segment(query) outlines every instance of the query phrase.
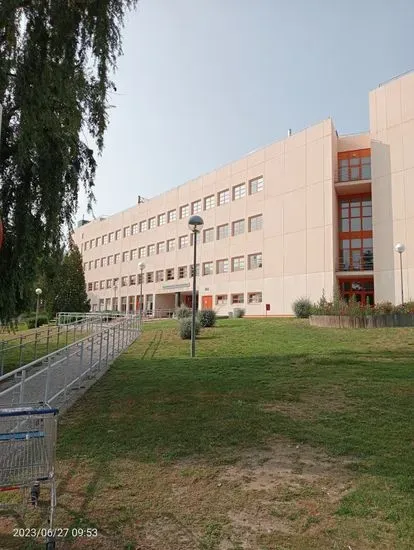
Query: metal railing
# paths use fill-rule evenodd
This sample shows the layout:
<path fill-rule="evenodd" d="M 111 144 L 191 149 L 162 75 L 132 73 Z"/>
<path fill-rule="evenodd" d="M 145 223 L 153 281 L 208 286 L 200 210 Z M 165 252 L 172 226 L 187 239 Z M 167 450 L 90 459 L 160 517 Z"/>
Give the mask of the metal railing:
<path fill-rule="evenodd" d="M 98 326 L 98 330 L 77 341 L 16 369 L 11 372 L 0 377 L 0 408 L 29 402 L 43 402 L 61 408 L 65 408 L 106 371 L 110 363 L 136 339 L 140 333 L 140 320 L 137 315 L 123 318 L 115 323 L 111 322 Z"/>
<path fill-rule="evenodd" d="M 106 322 L 111 320 L 120 318 L 125 316 L 125 314 L 117 311 L 99 311 L 95 312 L 89 312 L 85 313 L 73 312 L 60 312 L 56 314 L 56 325 L 75 323 L 81 321 L 86 321 L 90 319 L 94 319 L 99 322 L 101 321 Z"/>
<path fill-rule="evenodd" d="M 371 169 L 370 165 L 364 165 L 361 167 L 354 167 L 338 168 L 335 172 L 335 183 L 349 183 L 361 181 L 362 182 L 371 181 Z M 357 169 L 357 170 L 352 171 L 352 168 Z"/>
<path fill-rule="evenodd" d="M 345 261 L 341 259 L 338 262 L 337 270 L 342 272 L 353 271 L 372 271 L 374 268 L 374 263 L 373 259 L 366 259 L 362 258 L 358 260 L 351 260 Z"/>

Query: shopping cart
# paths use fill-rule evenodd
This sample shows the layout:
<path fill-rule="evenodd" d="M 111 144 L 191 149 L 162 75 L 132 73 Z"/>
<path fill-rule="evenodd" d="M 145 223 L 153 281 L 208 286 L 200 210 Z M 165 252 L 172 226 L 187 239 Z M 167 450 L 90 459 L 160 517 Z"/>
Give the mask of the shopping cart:
<path fill-rule="evenodd" d="M 38 529 L 37 532 L 46 538 L 46 550 L 52 550 L 56 547 L 53 532 L 53 520 L 56 503 L 55 469 L 55 454 L 58 410 L 44 404 L 29 404 L 0 409 L 0 491 L 30 490 L 30 501 L 33 506 L 37 506 L 39 499 L 41 485 L 46 482 L 50 487 L 50 494 L 49 523 L 46 529 Z"/>

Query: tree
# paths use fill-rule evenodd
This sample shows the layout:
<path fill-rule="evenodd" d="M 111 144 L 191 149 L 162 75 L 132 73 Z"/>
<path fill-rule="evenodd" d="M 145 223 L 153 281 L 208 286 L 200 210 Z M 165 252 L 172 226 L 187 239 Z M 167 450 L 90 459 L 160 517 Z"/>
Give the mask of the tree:
<path fill-rule="evenodd" d="M 90 208 L 94 200 L 93 191 L 96 163 L 92 149 L 88 145 L 84 136 L 89 134 L 101 153 L 103 148 L 103 139 L 107 124 L 107 112 L 110 93 L 116 89 L 110 77 L 116 66 L 117 57 L 122 53 L 121 32 L 126 11 L 136 6 L 138 0 L 1 0 L 0 6 L 0 101 L 3 107 L 2 130 L 0 140 L 0 217 L 3 221 L 5 238 L 0 254 L 0 319 L 7 320 L 24 310 L 30 297 L 36 275 L 42 268 L 41 263 L 61 247 L 65 231 L 71 229 L 73 217 L 77 209 L 79 187 L 83 186 L 87 194 Z"/>
<path fill-rule="evenodd" d="M 90 310 L 90 302 L 87 296 L 85 279 L 81 253 L 76 245 L 70 241 L 70 248 L 64 257 L 61 266 L 56 275 L 53 286 L 54 291 L 53 314 L 59 311 L 74 312 L 86 312 Z"/>

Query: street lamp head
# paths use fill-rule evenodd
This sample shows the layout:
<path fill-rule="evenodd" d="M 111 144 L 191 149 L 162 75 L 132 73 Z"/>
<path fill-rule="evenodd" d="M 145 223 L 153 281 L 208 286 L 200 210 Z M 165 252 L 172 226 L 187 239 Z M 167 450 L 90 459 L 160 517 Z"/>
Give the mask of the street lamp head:
<path fill-rule="evenodd" d="M 138 267 L 142 272 L 145 268 L 145 263 L 143 262 L 139 262 L 138 265 Z"/>
<path fill-rule="evenodd" d="M 198 232 L 201 231 L 202 227 L 203 227 L 204 223 L 203 219 L 198 215 L 194 215 L 190 217 L 188 224 L 189 228 L 194 232 Z"/>
<path fill-rule="evenodd" d="M 395 251 L 401 254 L 405 251 L 405 245 L 401 243 L 397 243 L 395 246 Z"/>
<path fill-rule="evenodd" d="M 42 293 L 42 289 L 38 288 L 37 287 L 35 291 L 36 295 L 40 296 Z"/>

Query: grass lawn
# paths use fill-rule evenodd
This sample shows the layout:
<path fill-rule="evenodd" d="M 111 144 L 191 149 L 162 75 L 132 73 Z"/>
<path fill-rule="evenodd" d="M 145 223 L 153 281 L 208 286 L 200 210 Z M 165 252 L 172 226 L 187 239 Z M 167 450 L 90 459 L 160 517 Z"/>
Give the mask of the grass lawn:
<path fill-rule="evenodd" d="M 97 538 L 65 538 L 57 548 L 148 550 L 237 550 L 414 549 L 414 329 L 335 330 L 309 327 L 306 322 L 289 319 L 248 320 L 219 320 L 217 328 L 204 330 L 197 343 L 197 359 L 189 359 L 189 342 L 178 340 L 175 321 L 146 323 L 143 337 L 116 361 L 108 373 L 60 421 L 58 444 L 58 527 L 90 527 L 98 529 Z M 35 542 L 11 537 L 12 519 L 0 518 L 0 549 L 41 549 Z"/>

